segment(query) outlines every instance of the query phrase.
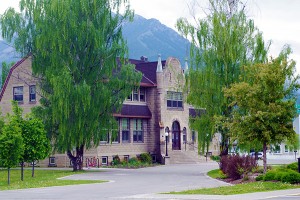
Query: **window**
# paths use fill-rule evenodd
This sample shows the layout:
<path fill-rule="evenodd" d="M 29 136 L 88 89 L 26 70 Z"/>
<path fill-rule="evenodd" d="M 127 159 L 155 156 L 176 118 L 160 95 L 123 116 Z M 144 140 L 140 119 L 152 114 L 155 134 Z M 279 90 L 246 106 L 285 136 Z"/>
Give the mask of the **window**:
<path fill-rule="evenodd" d="M 119 143 L 120 140 L 118 139 L 120 138 L 119 135 L 119 131 L 117 130 L 113 130 L 112 132 L 111 139 L 113 143 Z"/>
<path fill-rule="evenodd" d="M 140 88 L 140 100 L 141 102 L 145 102 L 145 88 Z"/>
<path fill-rule="evenodd" d="M 133 129 L 134 127 L 133 134 L 133 142 L 143 142 L 143 128 L 142 119 L 134 119 L 134 125 Z"/>
<path fill-rule="evenodd" d="M 109 141 L 109 133 L 107 130 L 107 133 L 99 133 L 101 134 L 100 137 L 100 143 L 108 143 Z"/>
<path fill-rule="evenodd" d="M 20 102 L 23 102 L 23 86 L 18 86 L 20 87 L 14 87 L 13 90 L 13 100 Z"/>
<path fill-rule="evenodd" d="M 122 138 L 122 142 L 130 142 L 130 136 L 129 123 L 129 119 L 127 118 L 122 118 L 121 122 Z"/>
<path fill-rule="evenodd" d="M 108 164 L 108 157 L 106 156 L 102 156 L 101 161 L 101 165 L 103 166 L 107 166 Z"/>
<path fill-rule="evenodd" d="M 30 86 L 29 87 L 29 98 L 30 102 L 35 102 L 36 100 L 36 86 L 34 85 Z"/>
<path fill-rule="evenodd" d="M 183 101 L 182 92 L 176 92 L 168 91 L 167 94 L 167 107 L 170 108 L 182 108 L 183 106 Z"/>
<path fill-rule="evenodd" d="M 56 166 L 56 161 L 55 157 L 49 157 L 49 162 L 48 167 L 56 167 L 57 165 Z"/>
<path fill-rule="evenodd" d="M 124 155 L 124 161 L 127 162 L 129 161 L 129 155 Z"/>
<path fill-rule="evenodd" d="M 129 96 L 128 95 L 127 101 L 136 101 L 145 102 L 146 100 L 146 93 L 145 88 L 136 88 L 136 90 L 135 88 Z"/>
<path fill-rule="evenodd" d="M 183 142 L 186 143 L 187 142 L 186 137 L 186 127 L 184 127 L 183 130 Z"/>

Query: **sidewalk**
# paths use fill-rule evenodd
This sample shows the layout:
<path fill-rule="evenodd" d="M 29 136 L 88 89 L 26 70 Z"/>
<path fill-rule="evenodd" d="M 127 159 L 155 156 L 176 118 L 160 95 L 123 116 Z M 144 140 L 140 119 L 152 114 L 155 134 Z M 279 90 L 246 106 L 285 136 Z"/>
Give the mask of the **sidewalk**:
<path fill-rule="evenodd" d="M 202 200 L 257 200 L 268 199 L 272 199 L 274 198 L 279 199 L 283 197 L 295 197 L 292 199 L 300 199 L 300 188 L 298 189 L 282 190 L 266 192 L 261 192 L 251 193 L 236 195 L 183 195 L 155 194 L 150 194 L 136 195 L 125 197 L 123 198 L 126 199 L 174 199 L 195 200 L 193 199 Z"/>

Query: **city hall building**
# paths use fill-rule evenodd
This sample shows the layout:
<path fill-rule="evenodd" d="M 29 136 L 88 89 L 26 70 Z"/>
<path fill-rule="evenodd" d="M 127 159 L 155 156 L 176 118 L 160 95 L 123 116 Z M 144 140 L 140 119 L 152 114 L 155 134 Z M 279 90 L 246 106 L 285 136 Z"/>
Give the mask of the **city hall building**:
<path fill-rule="evenodd" d="M 151 154 L 154 161 L 165 163 L 193 163 L 198 162 L 205 157 L 198 155 L 198 146 L 197 133 L 189 128 L 189 118 L 197 115 L 201 115 L 201 110 L 196 110 L 184 101 L 185 96 L 183 89 L 185 82 L 185 75 L 188 71 L 187 61 L 183 68 L 177 58 L 170 57 L 163 62 L 159 56 L 157 62 L 149 62 L 146 57 L 141 57 L 141 60 L 130 60 L 137 70 L 142 73 L 142 78 L 139 89 L 134 90 L 124 102 L 121 111 L 113 114 L 119 126 L 117 137 L 111 137 L 111 135 L 103 136 L 98 147 L 84 151 L 84 165 L 89 166 L 98 166 L 109 165 L 114 156 L 118 155 L 121 160 L 127 160 L 131 158 L 147 152 Z M 18 101 L 25 113 L 30 112 L 32 107 L 39 105 L 40 98 L 36 79 L 32 76 L 31 61 L 31 56 L 24 58 L 15 64 L 11 69 L 0 93 L 0 105 L 2 113 L 4 116 L 11 111 L 11 100 Z M 66 154 L 61 154 L 55 153 L 45 160 L 37 163 L 42 166 L 49 166 L 70 167 L 70 161 Z M 211 143 L 210 151 L 214 154 L 218 154 L 219 147 L 215 137 Z"/>

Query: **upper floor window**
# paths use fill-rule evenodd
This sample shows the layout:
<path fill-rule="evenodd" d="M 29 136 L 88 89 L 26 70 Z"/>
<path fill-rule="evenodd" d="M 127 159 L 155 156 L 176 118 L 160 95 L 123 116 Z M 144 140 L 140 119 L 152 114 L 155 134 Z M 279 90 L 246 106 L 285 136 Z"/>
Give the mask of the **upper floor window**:
<path fill-rule="evenodd" d="M 142 88 L 137 88 L 133 90 L 131 94 L 128 96 L 127 100 L 130 101 L 136 101 L 145 102 L 146 100 L 146 95 L 145 88 L 140 87 Z"/>
<path fill-rule="evenodd" d="M 100 142 L 103 143 L 108 143 L 109 141 L 109 131 L 106 132 L 108 133 L 101 133 L 100 138 Z"/>
<path fill-rule="evenodd" d="M 23 100 L 23 86 L 19 86 L 17 87 L 13 87 L 13 100 L 15 101 L 22 102 Z"/>
<path fill-rule="evenodd" d="M 182 92 L 179 92 L 167 91 L 167 107 L 170 108 L 183 108 L 183 99 Z"/>
<path fill-rule="evenodd" d="M 134 119 L 133 122 L 134 123 L 133 127 L 134 125 L 133 130 L 134 128 L 133 133 L 133 142 L 143 142 L 143 126 L 142 119 Z"/>
<path fill-rule="evenodd" d="M 129 123 L 129 119 L 127 118 L 122 118 L 121 122 L 122 134 L 122 142 L 130 142 L 130 134 Z"/>
<path fill-rule="evenodd" d="M 36 100 L 36 86 L 35 85 L 31 85 L 29 88 L 29 98 L 30 102 L 35 102 Z"/>

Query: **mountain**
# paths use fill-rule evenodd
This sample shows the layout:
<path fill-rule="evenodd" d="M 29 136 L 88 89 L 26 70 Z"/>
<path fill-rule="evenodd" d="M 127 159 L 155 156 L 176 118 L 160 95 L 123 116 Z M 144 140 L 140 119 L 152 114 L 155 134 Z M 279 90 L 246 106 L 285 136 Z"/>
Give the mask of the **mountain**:
<path fill-rule="evenodd" d="M 123 29 L 123 34 L 127 41 L 129 49 L 129 57 L 135 59 L 140 59 L 141 56 L 147 56 L 149 61 L 156 61 L 159 53 L 162 55 L 162 59 L 165 59 L 170 56 L 175 57 L 180 59 L 182 66 L 185 58 L 189 52 L 187 49 L 189 46 L 189 41 L 182 37 L 177 32 L 170 28 L 162 24 L 156 19 L 145 19 L 143 16 L 135 15 L 133 22 L 128 22 L 124 24 Z"/>
<path fill-rule="evenodd" d="M 163 60 L 170 56 L 175 57 L 180 59 L 182 67 L 184 64 L 184 60 L 187 53 L 187 47 L 189 46 L 189 42 L 172 29 L 162 24 L 156 19 L 145 19 L 143 16 L 135 15 L 133 22 L 127 22 L 123 24 L 123 34 L 128 43 L 129 51 L 129 58 L 134 59 L 140 59 L 141 55 L 147 57 L 149 61 L 156 61 L 159 53 L 161 55 Z M 14 61 L 18 61 L 20 58 L 13 48 L 8 44 L 1 40 L 0 41 L 0 74 L 1 76 L 2 68 L 1 63 L 4 61 L 8 63 Z"/>

